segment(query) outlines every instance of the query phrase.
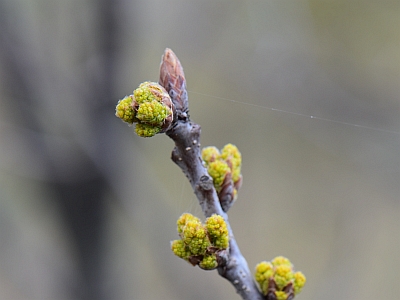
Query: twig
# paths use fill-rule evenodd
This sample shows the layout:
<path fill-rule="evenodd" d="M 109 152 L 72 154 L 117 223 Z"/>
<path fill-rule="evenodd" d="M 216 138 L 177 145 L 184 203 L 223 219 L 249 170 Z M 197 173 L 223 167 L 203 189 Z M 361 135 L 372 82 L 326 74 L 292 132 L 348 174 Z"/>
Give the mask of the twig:
<path fill-rule="evenodd" d="M 232 283 L 238 293 L 244 299 L 251 300 L 264 299 L 253 280 L 246 260 L 242 255 L 234 237 L 233 232 L 230 226 L 227 215 L 222 209 L 215 189 L 211 178 L 202 162 L 200 147 L 200 139 L 201 129 L 199 125 L 191 122 L 188 112 L 188 100 L 186 88 L 186 82 L 182 67 L 177 57 L 170 49 L 166 49 L 163 56 L 160 68 L 160 78 L 159 83 L 166 89 L 175 105 L 174 126 L 165 133 L 175 142 L 175 147 L 172 152 L 172 159 L 182 170 L 189 180 L 194 192 L 198 199 L 200 205 L 205 216 L 209 217 L 213 214 L 221 215 L 226 221 L 229 231 L 229 259 L 227 263 L 224 267 L 218 267 L 218 273 Z"/>

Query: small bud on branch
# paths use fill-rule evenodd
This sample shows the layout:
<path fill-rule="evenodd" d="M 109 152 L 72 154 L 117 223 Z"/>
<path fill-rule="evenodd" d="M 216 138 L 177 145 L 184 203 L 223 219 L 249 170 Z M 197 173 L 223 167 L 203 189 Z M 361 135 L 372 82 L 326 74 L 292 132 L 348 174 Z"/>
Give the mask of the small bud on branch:
<path fill-rule="evenodd" d="M 171 99 L 165 89 L 157 83 L 147 81 L 143 83 L 135 90 L 132 95 L 127 96 L 118 102 L 116 109 L 116 116 L 131 125 L 137 122 L 135 130 L 138 135 L 144 137 L 151 137 L 158 133 L 163 133 L 171 128 L 173 123 L 173 118 L 174 106 Z"/>
<path fill-rule="evenodd" d="M 207 270 L 211 270 L 225 265 L 227 260 L 226 250 L 229 246 L 229 238 L 227 226 L 222 216 L 214 214 L 206 220 L 206 224 L 202 224 L 198 218 L 185 212 L 177 221 L 177 230 L 182 240 L 176 240 L 171 243 L 171 248 L 175 255 L 179 256 L 193 265 L 199 265 L 200 268 Z"/>
<path fill-rule="evenodd" d="M 299 294 L 306 281 L 305 276 L 300 272 L 295 272 L 292 264 L 286 257 L 278 256 L 270 262 L 263 261 L 256 266 L 255 278 L 259 285 L 262 292 L 266 299 L 289 300 L 294 298 L 294 296 Z"/>
<path fill-rule="evenodd" d="M 237 147 L 231 144 L 227 144 L 220 152 L 216 147 L 212 146 L 203 148 L 202 153 L 202 158 L 207 168 L 208 172 L 213 179 L 214 186 L 216 190 L 223 210 L 227 212 L 233 204 L 237 198 L 237 193 L 242 184 L 241 165 L 241 155 Z"/>
<path fill-rule="evenodd" d="M 175 106 L 178 119 L 185 120 L 189 117 L 188 114 L 188 99 L 186 87 L 186 82 L 184 73 L 181 64 L 179 60 L 175 54 L 171 49 L 167 48 L 164 52 L 161 63 L 160 67 L 160 71 L 159 84 L 163 86 L 166 90 L 170 96 Z"/>

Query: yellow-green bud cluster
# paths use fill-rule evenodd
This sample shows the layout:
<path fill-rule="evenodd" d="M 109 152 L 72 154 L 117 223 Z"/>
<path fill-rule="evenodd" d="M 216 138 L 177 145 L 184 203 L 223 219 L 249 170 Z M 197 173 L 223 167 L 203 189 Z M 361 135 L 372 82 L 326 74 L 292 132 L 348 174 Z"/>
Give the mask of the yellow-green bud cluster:
<path fill-rule="evenodd" d="M 208 236 L 212 245 L 220 249 L 224 249 L 228 248 L 229 244 L 229 233 L 225 221 L 222 216 L 214 214 L 206 220 L 206 227 L 208 234 Z"/>
<path fill-rule="evenodd" d="M 236 146 L 231 144 L 226 144 L 220 152 L 217 148 L 212 146 L 210 147 L 203 148 L 202 153 L 202 158 L 209 174 L 213 179 L 213 183 L 225 212 L 227 211 L 237 197 L 237 192 L 240 187 L 242 182 L 241 167 L 241 154 Z"/>
<path fill-rule="evenodd" d="M 213 253 L 215 254 L 204 255 L 203 259 L 199 262 L 199 266 L 201 269 L 208 270 L 212 270 L 218 267 L 217 257 L 216 256 L 217 254 Z"/>
<path fill-rule="evenodd" d="M 227 162 L 230 167 L 232 174 L 232 179 L 234 183 L 238 182 L 240 180 L 241 174 L 241 154 L 236 146 L 232 144 L 226 144 L 221 151 L 221 159 Z"/>
<path fill-rule="evenodd" d="M 116 116 L 131 125 L 137 122 L 135 131 L 139 136 L 146 137 L 151 137 L 158 133 L 165 132 L 171 127 L 173 119 L 173 104 L 171 98 L 163 87 L 157 83 L 153 82 L 144 82 L 132 93 L 134 94 L 125 97 L 119 101 L 116 107 Z"/>
<path fill-rule="evenodd" d="M 125 122 L 131 125 L 135 122 L 138 122 L 138 119 L 135 118 L 135 112 L 132 106 L 133 100 L 133 95 L 128 95 L 130 96 L 125 96 L 121 101 L 120 99 L 116 107 L 116 116 L 123 120 Z"/>
<path fill-rule="evenodd" d="M 188 213 L 184 213 L 177 221 L 177 230 L 181 240 L 172 241 L 171 248 L 174 254 L 184 259 L 194 265 L 199 265 L 202 269 L 211 270 L 218 267 L 218 253 L 222 250 L 227 249 L 229 245 L 229 235 L 227 226 L 222 216 L 214 214 L 206 220 L 205 224 L 201 223 L 200 219 Z"/>
<path fill-rule="evenodd" d="M 263 295 L 273 294 L 277 300 L 283 300 L 292 299 L 295 295 L 299 294 L 305 283 L 306 279 L 302 272 L 294 272 L 293 266 L 287 257 L 278 256 L 270 262 L 263 261 L 256 266 L 255 278 L 259 285 Z"/>

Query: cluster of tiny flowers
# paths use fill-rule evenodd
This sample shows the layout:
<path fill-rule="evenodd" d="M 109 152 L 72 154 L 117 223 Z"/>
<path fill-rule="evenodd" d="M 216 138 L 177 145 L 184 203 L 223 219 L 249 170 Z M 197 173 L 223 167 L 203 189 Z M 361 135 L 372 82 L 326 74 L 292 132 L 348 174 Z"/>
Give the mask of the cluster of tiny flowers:
<path fill-rule="evenodd" d="M 229 236 L 227 226 L 222 216 L 214 214 L 206 220 L 205 224 L 201 223 L 200 219 L 188 213 L 184 213 L 177 221 L 177 230 L 181 239 L 179 240 L 172 241 L 171 248 L 174 254 L 189 262 L 193 265 L 199 265 L 202 269 L 209 270 L 215 269 L 218 265 L 218 256 L 220 251 L 228 248 L 229 242 Z"/>
<path fill-rule="evenodd" d="M 302 272 L 294 272 L 292 263 L 287 258 L 280 256 L 278 256 L 270 262 L 263 261 L 256 266 L 255 278 L 259 285 L 262 293 L 268 299 L 273 299 L 282 300 L 293 299 L 295 295 L 299 294 L 305 283 L 306 279 Z"/>
<path fill-rule="evenodd" d="M 125 97 L 119 101 L 116 107 L 116 116 L 118 117 L 130 125 L 136 123 L 135 131 L 139 136 L 146 137 L 151 137 L 158 133 L 164 132 L 169 129 L 172 124 L 173 118 L 173 104 L 171 98 L 163 87 L 157 83 L 153 82 L 144 82 L 133 92 L 133 94 Z"/>
<path fill-rule="evenodd" d="M 224 210 L 226 212 L 237 198 L 237 192 L 240 187 L 242 182 L 241 167 L 241 154 L 236 146 L 228 143 L 220 152 L 215 146 L 207 147 L 202 150 L 202 158 L 209 174 L 213 179 L 214 186 L 216 190 Z"/>

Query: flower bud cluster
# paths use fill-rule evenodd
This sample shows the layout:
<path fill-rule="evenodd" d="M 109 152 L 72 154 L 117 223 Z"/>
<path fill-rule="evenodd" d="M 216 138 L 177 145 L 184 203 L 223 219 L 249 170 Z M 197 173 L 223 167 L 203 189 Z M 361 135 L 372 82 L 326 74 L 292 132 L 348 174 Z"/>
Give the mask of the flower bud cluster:
<path fill-rule="evenodd" d="M 293 266 L 287 257 L 278 256 L 270 262 L 263 261 L 256 266 L 255 278 L 259 285 L 262 292 L 266 299 L 288 300 L 293 299 L 295 295 L 299 294 L 304 285 L 305 285 L 306 279 L 302 272 L 294 272 Z"/>
<path fill-rule="evenodd" d="M 242 183 L 241 166 L 241 154 L 236 146 L 227 143 L 220 152 L 215 146 L 207 147 L 202 150 L 202 158 L 209 174 L 213 179 L 214 186 L 217 192 L 222 207 L 225 212 L 227 212 L 237 198 L 237 192 Z"/>
<path fill-rule="evenodd" d="M 153 82 L 144 82 L 133 92 L 133 94 L 125 97 L 119 101 L 116 107 L 116 116 L 122 119 L 122 120 L 130 125 L 136 123 L 135 131 L 139 136 L 146 137 L 151 137 L 158 133 L 163 133 L 172 127 L 174 106 L 169 95 L 163 87 L 157 83 Z"/>
<path fill-rule="evenodd" d="M 222 216 L 215 214 L 208 218 L 207 219 L 205 224 L 201 223 L 200 219 L 188 213 L 184 213 L 177 221 L 177 230 L 181 239 L 179 240 L 172 241 L 171 248 L 174 254 L 189 262 L 194 266 L 198 264 L 200 268 L 207 270 L 211 270 L 216 268 L 223 262 L 226 251 L 229 245 L 229 236 L 227 226 Z"/>

